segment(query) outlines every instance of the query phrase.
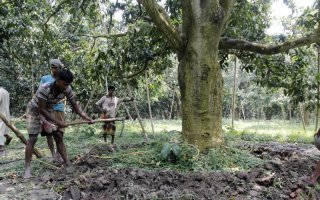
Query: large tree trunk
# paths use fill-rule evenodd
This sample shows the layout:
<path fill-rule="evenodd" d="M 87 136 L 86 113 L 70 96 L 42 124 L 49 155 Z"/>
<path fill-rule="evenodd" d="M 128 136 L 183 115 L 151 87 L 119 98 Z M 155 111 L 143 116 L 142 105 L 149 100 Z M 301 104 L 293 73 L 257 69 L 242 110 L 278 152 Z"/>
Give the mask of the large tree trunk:
<path fill-rule="evenodd" d="M 196 145 L 201 151 L 223 144 L 222 129 L 222 106 L 223 84 L 222 76 L 218 59 L 218 48 L 222 32 L 230 13 L 231 8 L 233 4 L 233 0 L 216 1 L 211 0 L 209 1 L 196 0 L 188 1 L 180 1 L 182 6 L 182 27 L 181 32 L 178 32 L 171 23 L 169 18 L 164 9 L 155 3 L 155 0 L 138 0 L 138 2 L 143 4 L 151 18 L 167 39 L 171 47 L 178 52 L 179 66 L 179 70 L 178 77 L 181 94 L 182 112 L 182 134 L 184 139 L 190 144 Z"/>
<path fill-rule="evenodd" d="M 268 45 L 251 42 L 241 39 L 236 39 L 225 37 L 221 37 L 223 30 L 227 25 L 226 23 L 234 4 L 235 0 L 187 0 L 181 1 L 182 11 L 182 29 L 174 27 L 169 16 L 163 8 L 157 4 L 155 0 L 136 0 L 146 8 L 148 14 L 167 40 L 172 49 L 178 53 L 179 65 L 179 83 L 181 92 L 182 108 L 182 125 L 183 137 L 191 144 L 197 145 L 201 151 L 211 147 L 217 146 L 223 142 L 221 130 L 222 120 L 222 77 L 218 60 L 218 47 L 221 49 L 233 49 L 271 55 L 287 51 L 291 49 L 320 42 L 320 29 L 318 26 L 312 34 L 290 41 L 275 45 Z"/>
<path fill-rule="evenodd" d="M 188 41 L 185 49 L 180 56 L 179 71 L 178 77 L 181 92 L 182 110 L 182 133 L 187 142 L 195 145 L 202 151 L 223 144 L 222 129 L 222 107 L 223 85 L 222 75 L 218 61 L 218 47 L 222 26 L 220 22 L 221 13 L 211 13 L 214 11 L 204 8 L 207 6 L 187 1 L 183 6 L 188 6 L 189 13 L 184 13 L 190 20 L 183 24 L 183 31 L 186 35 Z"/>

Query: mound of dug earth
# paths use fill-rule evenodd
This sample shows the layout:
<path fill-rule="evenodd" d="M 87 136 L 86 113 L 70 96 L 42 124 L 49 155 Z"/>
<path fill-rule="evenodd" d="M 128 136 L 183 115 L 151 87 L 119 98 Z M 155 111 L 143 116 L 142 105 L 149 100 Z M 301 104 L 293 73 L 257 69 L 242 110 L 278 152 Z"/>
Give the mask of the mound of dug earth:
<path fill-rule="evenodd" d="M 237 172 L 191 173 L 183 174 L 172 170 L 150 171 L 142 169 L 132 168 L 113 169 L 111 159 L 101 159 L 98 155 L 106 154 L 106 152 L 113 153 L 113 149 L 107 146 L 95 148 L 89 154 L 74 161 L 74 166 L 62 170 L 57 170 L 53 174 L 41 176 L 37 181 L 42 184 L 42 188 L 55 188 L 57 193 L 59 193 L 59 199 L 72 199 L 76 200 L 81 199 L 87 200 L 108 199 L 260 199 L 320 199 L 320 191 L 314 187 L 306 185 L 300 178 L 310 174 L 318 159 L 319 151 L 311 145 L 270 143 L 266 144 L 242 143 L 237 144 L 238 147 L 250 150 L 253 155 L 267 159 L 267 162 L 248 171 Z"/>
<path fill-rule="evenodd" d="M 81 158 L 75 165 L 73 170 L 68 169 L 61 176 L 65 178 L 61 180 L 64 185 L 68 185 L 63 194 L 64 199 L 133 199 L 173 199 L 177 198 L 188 199 L 302 199 L 320 199 L 320 192 L 313 187 L 308 186 L 300 179 L 312 172 L 312 167 L 315 166 L 319 152 L 311 145 L 270 143 L 264 144 L 240 143 L 238 147 L 249 149 L 256 156 L 268 158 L 269 161 L 246 172 L 200 173 L 193 173 L 183 174 L 169 170 L 153 171 L 131 168 L 117 169 L 119 170 L 112 169 L 112 163 L 109 163 L 105 160 L 94 157 L 92 153 L 99 155 L 99 153 L 108 151 L 113 152 L 107 147 L 103 147 L 91 151 L 91 155 Z M 111 166 L 103 169 L 99 166 Z M 57 180 L 54 184 L 60 184 Z"/>

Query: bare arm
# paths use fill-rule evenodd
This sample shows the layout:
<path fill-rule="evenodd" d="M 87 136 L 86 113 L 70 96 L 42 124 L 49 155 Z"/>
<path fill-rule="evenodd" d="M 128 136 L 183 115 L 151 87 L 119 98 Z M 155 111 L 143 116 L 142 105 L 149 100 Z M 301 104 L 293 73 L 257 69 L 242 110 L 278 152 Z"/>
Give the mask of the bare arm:
<path fill-rule="evenodd" d="M 83 119 L 90 122 L 91 124 L 93 120 L 80 108 L 78 104 L 75 100 L 75 98 L 73 98 L 69 100 L 69 101 L 73 108 L 76 113 L 80 115 Z"/>
<path fill-rule="evenodd" d="M 64 128 L 68 126 L 66 125 L 65 124 L 65 123 L 59 120 L 58 120 L 55 118 L 48 112 L 46 102 L 45 100 L 39 98 L 39 105 L 38 103 L 39 108 L 38 109 L 40 114 L 44 116 L 47 120 L 51 121 L 59 127 Z"/>

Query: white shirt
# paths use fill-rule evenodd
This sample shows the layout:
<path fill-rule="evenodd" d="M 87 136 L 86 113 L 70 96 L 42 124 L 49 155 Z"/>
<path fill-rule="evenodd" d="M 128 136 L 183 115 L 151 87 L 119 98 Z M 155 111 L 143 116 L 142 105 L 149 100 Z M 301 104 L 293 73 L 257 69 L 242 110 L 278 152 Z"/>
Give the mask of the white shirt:
<path fill-rule="evenodd" d="M 100 100 L 96 102 L 97 103 L 95 104 L 101 108 L 106 111 L 106 114 L 113 118 L 115 117 L 115 113 L 117 108 L 117 105 L 122 102 L 122 100 L 115 96 L 110 97 L 108 96 L 103 96 Z"/>
<path fill-rule="evenodd" d="M 0 87 L 0 111 L 9 122 L 10 122 L 10 113 L 9 109 L 10 101 L 9 94 L 4 88 Z M 0 137 L 4 138 L 3 137 L 3 136 L 9 134 L 9 129 L 6 125 L 1 119 L 0 122 Z M 4 145 L 4 140 L 2 139 L 0 139 L 0 145 Z"/>

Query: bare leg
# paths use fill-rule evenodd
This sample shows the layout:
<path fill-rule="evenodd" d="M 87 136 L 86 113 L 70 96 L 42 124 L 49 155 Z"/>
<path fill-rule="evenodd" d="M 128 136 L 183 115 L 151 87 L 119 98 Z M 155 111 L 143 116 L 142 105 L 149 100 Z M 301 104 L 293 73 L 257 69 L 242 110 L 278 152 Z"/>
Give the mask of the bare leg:
<path fill-rule="evenodd" d="M 62 135 L 60 131 L 58 131 L 54 133 L 53 136 L 55 140 L 57 146 L 57 150 L 61 156 L 63 160 L 65 165 L 67 166 L 71 165 L 71 162 L 68 160 L 65 146 L 64 144 Z"/>
<path fill-rule="evenodd" d="M 51 136 L 47 136 L 47 140 L 48 146 L 52 155 L 53 160 L 55 157 L 54 158 L 55 154 L 55 151 L 53 137 Z"/>
<path fill-rule="evenodd" d="M 111 144 L 113 145 L 114 144 L 115 136 L 116 129 L 115 128 L 110 130 L 112 138 Z"/>
<path fill-rule="evenodd" d="M 115 135 L 111 135 L 112 137 L 111 144 L 114 144 L 114 141 Z"/>
<path fill-rule="evenodd" d="M 32 177 L 31 172 L 31 162 L 34 149 L 35 144 L 37 140 L 37 134 L 31 134 L 33 135 L 29 135 L 29 139 L 28 139 L 25 151 L 25 172 L 24 177 L 25 179 L 30 178 Z"/>
<path fill-rule="evenodd" d="M 320 175 L 320 162 L 318 162 L 316 167 L 311 176 L 310 177 L 310 181 L 312 184 L 316 184 L 318 179 Z"/>
<path fill-rule="evenodd" d="M 6 134 L 7 135 L 3 135 L 7 138 L 6 139 L 5 145 L 9 145 L 11 141 L 11 140 L 14 138 L 10 136 Z"/>

